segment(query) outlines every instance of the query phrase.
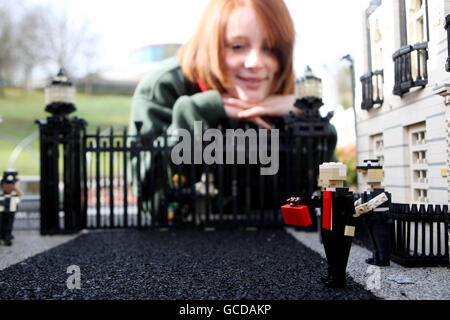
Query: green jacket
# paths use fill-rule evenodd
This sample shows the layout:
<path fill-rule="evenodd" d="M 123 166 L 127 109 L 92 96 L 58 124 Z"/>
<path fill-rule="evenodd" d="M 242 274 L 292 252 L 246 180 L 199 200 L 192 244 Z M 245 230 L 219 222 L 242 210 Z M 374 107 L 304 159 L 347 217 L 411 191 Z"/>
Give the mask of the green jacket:
<path fill-rule="evenodd" d="M 227 123 L 227 117 L 220 93 L 216 90 L 201 91 L 197 84 L 193 84 L 186 79 L 183 74 L 179 63 L 176 57 L 164 60 L 158 68 L 140 82 L 135 91 L 132 102 L 132 106 L 130 120 L 130 134 L 136 134 L 134 121 L 143 121 L 143 126 L 141 132 L 142 135 L 147 135 L 152 127 L 158 135 L 162 133 L 165 126 L 168 128 L 168 134 L 175 134 L 175 128 L 183 128 L 188 129 L 197 119 L 210 127 L 216 127 L 221 123 Z"/>

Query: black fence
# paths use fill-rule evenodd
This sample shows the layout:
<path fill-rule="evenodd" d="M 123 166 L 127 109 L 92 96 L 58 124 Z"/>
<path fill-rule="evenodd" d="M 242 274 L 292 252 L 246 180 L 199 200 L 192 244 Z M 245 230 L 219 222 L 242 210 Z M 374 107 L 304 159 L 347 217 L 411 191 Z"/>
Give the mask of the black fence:
<path fill-rule="evenodd" d="M 196 226 L 203 227 L 283 227 L 283 222 L 280 208 L 287 198 L 294 195 L 308 197 L 317 189 L 318 166 L 328 158 L 329 120 L 332 115 L 321 117 L 318 110 L 322 103 L 318 98 L 302 98 L 295 103 L 304 112 L 299 116 L 292 114 L 278 121 L 275 126 L 279 133 L 277 141 L 272 140 L 270 132 L 265 135 L 259 132 L 259 128 L 242 125 L 235 128 L 234 133 L 241 132 L 231 140 L 236 142 L 231 150 L 227 144 L 228 129 L 219 129 L 223 151 L 223 159 L 227 159 L 230 152 L 234 154 L 234 162 L 204 162 L 196 163 L 195 152 L 191 153 L 188 163 L 174 164 L 171 158 L 172 150 L 178 143 L 177 138 L 164 132 L 141 135 L 140 123 L 136 123 L 138 135 L 130 136 L 127 128 L 102 132 L 98 128 L 95 134 L 87 133 L 85 120 L 60 115 L 48 118 L 47 122 L 39 121 L 41 136 L 41 219 L 40 224 L 41 234 L 73 233 L 86 228 L 136 228 Z M 261 170 L 274 163 L 254 160 L 254 156 L 260 157 L 266 155 L 265 160 L 278 161 L 276 173 L 268 175 L 261 174 Z M 212 146 L 204 142 L 196 143 L 191 139 L 193 151 L 200 145 L 201 155 Z M 306 230 L 317 230 L 315 211 L 310 209 L 314 224 Z M 259 141 L 267 141 L 267 148 L 260 149 Z M 196 137 L 196 130 L 190 130 L 190 137 Z M 270 152 L 278 141 L 278 150 Z M 219 156 L 215 150 L 215 157 Z"/>
<path fill-rule="evenodd" d="M 394 85 L 393 94 L 401 96 L 414 87 L 424 87 L 428 82 L 427 62 L 428 58 L 428 46 L 427 42 L 417 43 L 418 44 L 404 46 L 393 54 L 394 65 L 395 83 Z"/>
<path fill-rule="evenodd" d="M 426 205 L 391 203 L 389 214 L 393 221 L 391 233 L 392 237 L 391 240 L 392 248 L 391 261 L 406 267 L 418 267 L 449 266 L 449 240 L 448 236 L 450 219 L 450 213 L 447 205 Z M 355 224 L 356 229 L 355 238 L 355 243 L 373 251 L 373 246 L 369 235 L 369 231 L 363 219 L 356 219 Z"/>
<path fill-rule="evenodd" d="M 191 152 L 188 163 L 174 165 L 171 159 L 174 146 L 178 144 L 176 137 L 165 134 L 161 136 L 150 134 L 143 138 L 138 130 L 137 136 L 128 136 L 126 128 L 119 132 L 111 131 L 102 134 L 99 130 L 94 134 L 84 135 L 86 175 L 84 179 L 83 208 L 86 228 L 167 227 L 191 226 L 221 228 L 234 227 L 283 227 L 283 222 L 280 207 L 289 196 L 296 195 L 309 196 L 317 187 L 316 181 L 318 165 L 324 161 L 327 153 L 327 121 L 314 124 L 315 135 L 304 128 L 287 126 L 279 132 L 277 153 L 278 158 L 277 173 L 270 175 L 261 175 L 261 170 L 268 167 L 255 158 L 262 153 L 270 156 L 272 166 L 275 154 L 270 154 L 273 143 L 270 133 L 263 137 L 258 130 L 247 125 L 234 130 L 231 137 L 235 143 L 231 151 L 227 145 L 227 139 L 231 135 L 219 126 L 223 155 L 214 154 L 216 159 L 223 159 L 217 163 L 196 163 L 195 154 Z M 195 150 L 194 141 L 197 133 L 192 129 L 188 131 L 191 138 L 191 150 Z M 200 150 L 202 155 L 207 151 L 209 144 L 200 142 Z M 261 150 L 260 143 L 268 141 L 267 150 Z M 234 155 L 232 163 L 227 163 L 230 152 Z M 316 222 L 310 229 L 317 230 Z"/>
<path fill-rule="evenodd" d="M 391 260 L 406 267 L 415 267 L 428 266 L 449 265 L 449 240 L 448 235 L 450 219 L 450 215 L 447 205 L 422 205 L 397 204 L 393 203 L 390 208 L 390 212 L 394 220 L 393 231 L 393 251 Z"/>
<path fill-rule="evenodd" d="M 40 230 L 40 215 L 39 211 L 40 201 L 40 197 L 37 195 L 32 195 L 24 194 L 20 202 L 17 207 L 14 220 L 14 230 Z"/>

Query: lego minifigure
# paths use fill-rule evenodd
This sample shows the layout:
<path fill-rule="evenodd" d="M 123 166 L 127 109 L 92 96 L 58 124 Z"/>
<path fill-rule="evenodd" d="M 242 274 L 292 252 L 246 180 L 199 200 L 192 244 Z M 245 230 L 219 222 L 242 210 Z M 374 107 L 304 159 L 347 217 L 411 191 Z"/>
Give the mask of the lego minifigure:
<path fill-rule="evenodd" d="M 18 187 L 18 175 L 17 171 L 12 170 L 8 170 L 4 172 L 4 174 L 1 183 L 3 194 L 0 195 L 0 237 L 3 241 L 6 246 L 12 246 L 12 231 L 15 214 L 17 206 L 20 201 L 23 194 Z"/>
<path fill-rule="evenodd" d="M 177 211 L 179 206 L 178 203 L 174 202 L 173 202 L 169 204 L 168 211 L 168 224 L 169 226 L 173 226 L 173 221 L 175 216 L 175 212 Z"/>
<path fill-rule="evenodd" d="M 196 194 L 199 195 L 206 195 L 206 174 L 202 173 L 201 177 L 201 181 L 197 182 L 195 185 Z M 209 174 L 209 192 L 208 192 L 210 196 L 214 196 L 218 194 L 218 190 L 214 185 L 214 176 L 211 174 Z"/>
<path fill-rule="evenodd" d="M 322 212 L 321 217 L 321 236 L 325 251 L 326 258 L 328 266 L 328 276 L 320 279 L 327 287 L 336 288 L 346 286 L 346 268 L 353 238 L 355 233 L 354 218 L 355 211 L 353 193 L 343 186 L 346 179 L 347 168 L 343 163 L 325 162 L 319 166 L 319 178 L 318 185 L 322 188 L 321 197 L 315 197 L 311 199 L 305 199 L 298 201 L 311 207 L 320 207 Z M 288 201 L 297 204 L 297 201 L 289 197 Z"/>
<path fill-rule="evenodd" d="M 214 178 L 213 174 L 209 174 L 208 188 L 207 190 L 207 181 L 206 174 L 202 173 L 201 177 L 201 181 L 197 182 L 195 185 L 195 189 L 197 197 L 197 203 L 198 209 L 200 214 L 195 214 L 196 225 L 200 225 L 201 217 L 205 217 L 206 215 L 210 215 L 212 211 L 211 199 L 219 193 L 217 188 L 215 188 L 214 183 Z M 207 202 L 209 202 L 209 210 L 206 209 L 207 205 Z M 208 190 L 209 199 L 207 200 L 207 191 Z"/>
<path fill-rule="evenodd" d="M 179 186 L 179 176 L 180 175 L 176 174 L 172 177 L 172 180 L 174 184 L 174 185 L 177 189 Z M 182 185 L 183 187 L 186 182 L 186 179 L 184 175 L 181 175 L 181 181 L 180 179 L 181 185 L 180 183 L 181 187 Z"/>
<path fill-rule="evenodd" d="M 325 251 L 328 267 L 328 276 L 320 279 L 326 286 L 334 288 L 346 286 L 346 269 L 352 242 L 355 233 L 354 218 L 355 211 L 353 193 L 343 186 L 346 179 L 347 167 L 341 163 L 330 162 L 319 165 L 319 181 L 318 185 L 322 188 L 321 207 L 322 211 L 321 218 L 322 223 L 321 228 L 321 236 Z"/>
<path fill-rule="evenodd" d="M 393 221 L 390 217 L 389 212 L 389 208 L 391 200 L 391 194 L 382 188 L 381 183 L 383 179 L 383 169 L 376 159 L 366 159 L 363 166 L 357 166 L 357 169 L 361 176 L 363 183 L 367 186 L 365 191 L 361 194 L 361 198 L 355 202 L 355 218 L 363 214 L 363 220 L 366 224 L 369 232 L 369 236 L 373 246 L 373 256 L 365 261 L 369 264 L 380 266 L 390 266 L 391 244 L 391 232 Z"/>

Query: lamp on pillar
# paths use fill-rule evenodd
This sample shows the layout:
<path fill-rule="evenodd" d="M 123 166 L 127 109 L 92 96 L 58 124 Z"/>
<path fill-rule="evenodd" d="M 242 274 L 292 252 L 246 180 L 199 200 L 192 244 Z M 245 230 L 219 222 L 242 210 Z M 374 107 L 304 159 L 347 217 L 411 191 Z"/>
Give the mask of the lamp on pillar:
<path fill-rule="evenodd" d="M 310 67 L 308 65 L 305 70 L 304 76 L 295 81 L 295 89 L 296 101 L 294 105 L 298 108 L 302 110 L 301 117 L 315 117 L 319 116 L 319 108 L 323 105 L 322 98 L 322 80 L 314 75 Z"/>
<path fill-rule="evenodd" d="M 52 80 L 50 85 L 45 88 L 45 99 L 46 109 L 44 110 L 55 116 L 65 116 L 71 113 L 76 110 L 75 104 L 76 100 L 76 90 L 75 88 L 66 76 L 62 68 L 58 73 Z"/>
<path fill-rule="evenodd" d="M 322 80 L 314 75 L 310 67 L 308 65 L 305 70 L 304 76 L 295 81 L 295 91 L 296 99 L 294 106 L 302 110 L 297 115 L 293 112 L 284 118 L 285 127 L 288 143 L 292 148 L 288 156 L 287 176 L 292 180 L 287 183 L 288 190 L 288 196 L 295 194 L 306 198 L 310 198 L 316 190 L 320 189 L 317 184 L 318 170 L 321 163 L 329 161 L 328 139 L 329 133 L 329 120 L 334 114 L 330 112 L 325 118 L 321 116 L 319 110 L 323 104 L 322 99 Z M 318 227 L 315 211 L 312 207 L 309 210 L 313 224 L 305 229 L 311 231 L 317 231 Z"/>
<path fill-rule="evenodd" d="M 40 128 L 40 149 L 41 159 L 40 163 L 41 223 L 41 234 L 75 233 L 85 226 L 85 215 L 86 207 L 82 208 L 82 198 L 87 198 L 81 194 L 81 176 L 86 168 L 83 159 L 83 147 L 82 142 L 85 135 L 86 121 L 77 117 L 69 118 L 68 115 L 76 110 L 75 101 L 76 90 L 72 84 L 61 69 L 45 90 L 45 110 L 52 115 L 45 121 L 36 121 Z M 59 218 L 61 213 L 64 217 L 63 225 Z"/>
<path fill-rule="evenodd" d="M 312 97 L 316 98 L 321 99 L 322 95 L 322 80 L 314 75 L 309 65 L 305 68 L 305 75 L 299 79 L 295 81 L 295 94 L 298 99 L 306 97 Z"/>

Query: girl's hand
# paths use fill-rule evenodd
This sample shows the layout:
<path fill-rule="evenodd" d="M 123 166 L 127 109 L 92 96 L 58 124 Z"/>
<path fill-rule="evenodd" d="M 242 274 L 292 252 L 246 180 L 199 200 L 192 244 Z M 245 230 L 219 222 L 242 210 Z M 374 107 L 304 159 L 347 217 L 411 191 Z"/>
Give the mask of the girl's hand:
<path fill-rule="evenodd" d="M 294 108 L 294 104 L 296 99 L 294 95 L 271 95 L 259 103 L 253 104 L 243 101 L 239 99 L 233 98 L 226 96 L 223 97 L 223 100 L 226 105 L 240 109 L 237 115 L 239 119 L 249 119 L 251 118 L 268 116 L 271 117 L 280 117 L 286 115 L 288 115 L 290 111 L 292 111 L 298 114 L 302 111 L 295 107 Z"/>
<path fill-rule="evenodd" d="M 224 108 L 226 113 L 229 118 L 240 120 L 245 120 L 256 124 L 266 129 L 270 130 L 271 128 L 271 124 L 265 120 L 258 116 L 241 117 L 238 114 L 246 109 L 241 106 L 240 106 L 235 102 L 232 101 L 228 99 L 231 99 L 241 101 L 241 100 L 231 98 L 223 96 Z"/>

